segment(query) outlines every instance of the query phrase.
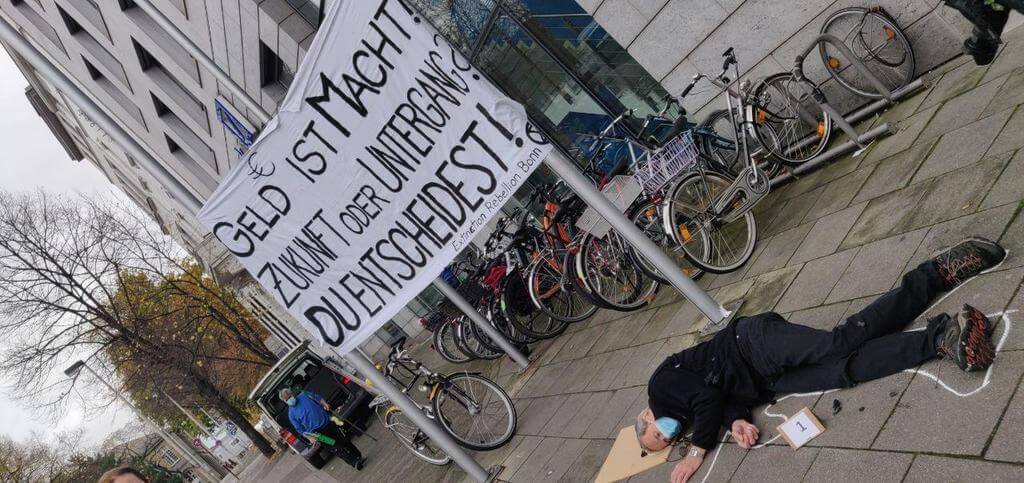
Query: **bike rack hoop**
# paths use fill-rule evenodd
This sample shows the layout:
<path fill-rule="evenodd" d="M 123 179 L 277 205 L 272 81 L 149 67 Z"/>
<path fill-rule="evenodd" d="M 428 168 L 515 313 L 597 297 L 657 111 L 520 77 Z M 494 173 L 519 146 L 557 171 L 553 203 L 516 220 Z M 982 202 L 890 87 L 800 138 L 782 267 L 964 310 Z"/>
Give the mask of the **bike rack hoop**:
<path fill-rule="evenodd" d="M 885 86 L 850 49 L 840 38 L 834 35 L 822 33 L 817 36 L 804 51 L 797 55 L 792 73 L 798 79 L 804 79 L 803 64 L 808 54 L 815 49 L 821 44 L 829 44 L 850 60 L 852 66 L 871 83 L 882 97 L 890 102 L 894 102 L 892 91 Z"/>

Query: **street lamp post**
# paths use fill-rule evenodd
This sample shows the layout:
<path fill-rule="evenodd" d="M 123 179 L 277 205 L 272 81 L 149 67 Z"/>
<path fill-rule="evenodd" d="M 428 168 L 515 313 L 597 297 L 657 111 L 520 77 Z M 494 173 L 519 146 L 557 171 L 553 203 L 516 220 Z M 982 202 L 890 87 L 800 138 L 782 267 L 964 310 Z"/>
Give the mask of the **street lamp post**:
<path fill-rule="evenodd" d="M 129 407 L 142 419 L 154 427 L 163 440 L 192 463 L 205 479 L 212 482 L 220 481 L 221 475 L 212 466 L 198 455 L 194 453 L 190 447 L 171 435 L 152 419 L 148 418 L 123 394 L 98 374 L 83 361 L 79 360 L 64 370 L 65 375 L 71 378 L 76 378 L 83 368 L 88 371 L 119 399 Z"/>

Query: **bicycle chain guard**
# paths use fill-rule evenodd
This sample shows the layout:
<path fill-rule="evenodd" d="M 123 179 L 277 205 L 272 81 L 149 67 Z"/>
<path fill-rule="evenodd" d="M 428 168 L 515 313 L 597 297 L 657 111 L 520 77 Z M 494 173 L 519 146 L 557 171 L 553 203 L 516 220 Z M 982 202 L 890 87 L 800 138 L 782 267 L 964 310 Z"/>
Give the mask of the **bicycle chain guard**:
<path fill-rule="evenodd" d="M 770 190 L 770 182 L 766 173 L 755 164 L 746 167 L 741 171 L 733 182 L 716 200 L 713 207 L 713 212 L 719 216 L 719 221 L 725 224 L 731 223 L 752 209 Z"/>

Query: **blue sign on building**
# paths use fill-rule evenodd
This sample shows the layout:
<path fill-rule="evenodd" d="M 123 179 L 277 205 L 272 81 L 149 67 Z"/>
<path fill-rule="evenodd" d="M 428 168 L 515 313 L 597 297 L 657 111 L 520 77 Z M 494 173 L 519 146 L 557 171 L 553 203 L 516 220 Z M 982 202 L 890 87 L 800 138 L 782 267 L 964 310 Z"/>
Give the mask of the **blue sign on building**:
<path fill-rule="evenodd" d="M 215 110 L 218 119 L 228 132 L 238 140 L 235 150 L 239 157 L 243 156 L 248 149 L 255 142 L 255 129 L 250 126 L 244 119 L 234 113 L 230 104 L 217 97 L 215 101 Z"/>

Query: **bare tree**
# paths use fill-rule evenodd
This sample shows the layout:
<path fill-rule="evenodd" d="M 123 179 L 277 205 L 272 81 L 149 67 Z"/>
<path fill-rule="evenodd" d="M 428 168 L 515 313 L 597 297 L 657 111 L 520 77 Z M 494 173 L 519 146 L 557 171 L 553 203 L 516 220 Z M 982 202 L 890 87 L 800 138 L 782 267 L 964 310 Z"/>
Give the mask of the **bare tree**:
<path fill-rule="evenodd" d="M 89 199 L 71 199 L 39 193 L 32 195 L 0 194 L 0 313 L 7 315 L 0 322 L 0 336 L 9 342 L 0 365 L 0 370 L 21 389 L 17 395 L 56 412 L 63 407 L 77 377 L 70 382 L 54 376 L 60 368 L 81 357 L 95 369 L 105 366 L 97 362 L 110 362 L 125 378 L 121 385 L 132 386 L 132 379 L 148 372 L 123 370 L 127 367 L 157 368 L 194 392 L 237 424 L 262 452 L 270 456 L 274 450 L 216 384 L 214 367 L 223 360 L 267 366 L 274 360 L 252 343 L 241 343 L 242 353 L 225 355 L 209 349 L 214 345 L 179 340 L 164 327 L 170 321 L 189 324 L 195 328 L 218 325 L 234 337 L 253 338 L 252 327 L 225 329 L 231 319 L 222 315 L 241 308 L 234 305 L 176 294 L 190 291 L 166 288 L 168 278 L 182 279 L 178 286 L 187 287 L 195 277 L 181 277 L 176 268 L 185 263 L 174 257 L 170 243 L 156 234 L 153 226 L 123 207 Z M 168 289 L 179 303 L 166 305 Z M 148 290 L 154 284 L 165 288 Z M 224 305 L 214 311 L 208 307 Z M 158 245 L 166 249 L 151 249 Z"/>

